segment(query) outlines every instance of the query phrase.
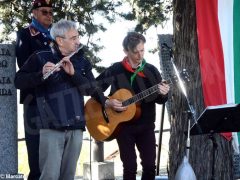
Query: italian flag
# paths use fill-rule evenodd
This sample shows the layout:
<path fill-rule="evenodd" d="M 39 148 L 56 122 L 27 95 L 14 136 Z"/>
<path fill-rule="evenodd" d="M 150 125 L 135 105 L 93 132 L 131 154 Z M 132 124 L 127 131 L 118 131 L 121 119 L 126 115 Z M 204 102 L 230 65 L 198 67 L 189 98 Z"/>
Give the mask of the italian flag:
<path fill-rule="evenodd" d="M 197 31 L 198 39 L 199 55 L 202 83 L 205 106 L 211 106 L 235 103 L 237 105 L 240 101 L 240 27 L 240 0 L 196 0 Z M 232 137 L 232 133 L 222 133 L 229 141 Z"/>

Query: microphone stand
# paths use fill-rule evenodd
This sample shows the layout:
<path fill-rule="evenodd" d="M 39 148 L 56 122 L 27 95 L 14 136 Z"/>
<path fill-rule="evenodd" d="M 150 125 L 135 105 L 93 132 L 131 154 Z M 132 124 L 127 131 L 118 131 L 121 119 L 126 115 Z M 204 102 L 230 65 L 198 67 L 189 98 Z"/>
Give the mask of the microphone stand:
<path fill-rule="evenodd" d="M 184 96 L 187 103 L 188 108 L 187 112 L 188 116 L 187 115 L 188 119 L 188 125 L 187 134 L 186 151 L 186 156 L 188 160 L 189 158 L 190 141 L 190 128 L 191 118 L 196 122 L 195 110 L 194 110 L 192 105 L 191 104 L 189 99 L 187 93 L 183 80 L 182 80 L 179 72 L 176 67 L 175 63 L 173 61 L 173 57 L 171 54 L 171 59 L 170 59 L 173 66 L 174 71 L 176 75 L 178 83 L 179 83 L 179 86 L 181 91 Z"/>
<path fill-rule="evenodd" d="M 180 74 L 173 60 L 174 59 L 172 49 L 165 43 L 163 43 L 162 46 L 164 48 L 168 49 L 168 50 L 170 54 L 170 60 L 172 64 L 177 80 L 179 84 L 180 90 L 184 96 L 185 99 L 187 103 L 188 109 L 188 128 L 187 132 L 186 151 L 186 158 L 184 157 L 183 163 L 188 163 L 189 158 L 190 142 L 190 127 L 191 119 L 193 119 L 195 123 L 197 123 L 195 110 L 189 100 L 185 86 Z M 195 174 L 190 164 L 186 164 L 188 165 L 184 167 L 188 167 L 187 172 L 188 170 L 189 178 L 186 177 L 186 169 L 184 169 L 182 165 L 178 168 L 175 180 L 186 180 L 188 179 L 195 180 L 196 178 Z M 186 73 L 185 75 L 188 75 L 185 69 L 184 73 Z M 188 77 L 187 80 L 188 81 L 189 81 Z"/>

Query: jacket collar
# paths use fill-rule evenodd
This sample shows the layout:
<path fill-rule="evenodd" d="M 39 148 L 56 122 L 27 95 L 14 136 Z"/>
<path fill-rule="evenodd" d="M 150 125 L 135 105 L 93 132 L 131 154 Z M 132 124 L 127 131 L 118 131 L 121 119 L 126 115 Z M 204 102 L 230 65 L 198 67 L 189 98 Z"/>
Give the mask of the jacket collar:
<path fill-rule="evenodd" d="M 53 55 L 54 59 L 58 59 L 58 60 L 63 58 L 64 57 L 59 49 L 59 48 L 56 42 L 54 41 L 53 40 L 50 44 L 51 51 Z"/>

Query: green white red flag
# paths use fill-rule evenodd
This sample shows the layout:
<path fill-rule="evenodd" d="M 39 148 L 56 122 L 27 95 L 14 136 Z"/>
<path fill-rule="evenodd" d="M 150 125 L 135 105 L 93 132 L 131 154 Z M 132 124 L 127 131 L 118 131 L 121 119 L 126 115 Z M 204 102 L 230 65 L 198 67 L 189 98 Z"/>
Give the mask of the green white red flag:
<path fill-rule="evenodd" d="M 196 7 L 197 29 L 199 51 L 199 55 L 203 92 L 205 106 L 211 106 L 235 103 L 236 104 L 240 102 L 240 38 L 240 0 L 196 0 Z M 229 141 L 231 138 L 231 133 L 222 133 Z"/>

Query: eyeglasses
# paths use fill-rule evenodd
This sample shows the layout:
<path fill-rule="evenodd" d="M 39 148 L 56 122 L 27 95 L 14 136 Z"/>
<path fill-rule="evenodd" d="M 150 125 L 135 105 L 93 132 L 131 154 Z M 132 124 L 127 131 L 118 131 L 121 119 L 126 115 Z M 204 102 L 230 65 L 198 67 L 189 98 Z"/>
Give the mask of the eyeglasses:
<path fill-rule="evenodd" d="M 74 41 L 75 41 L 80 39 L 79 35 L 74 35 L 76 36 L 73 36 L 69 38 L 62 36 L 58 36 L 60 37 L 67 40 Z"/>
<path fill-rule="evenodd" d="M 42 10 L 38 10 L 43 14 L 41 15 L 48 16 L 46 15 L 53 16 L 53 11 Z"/>

